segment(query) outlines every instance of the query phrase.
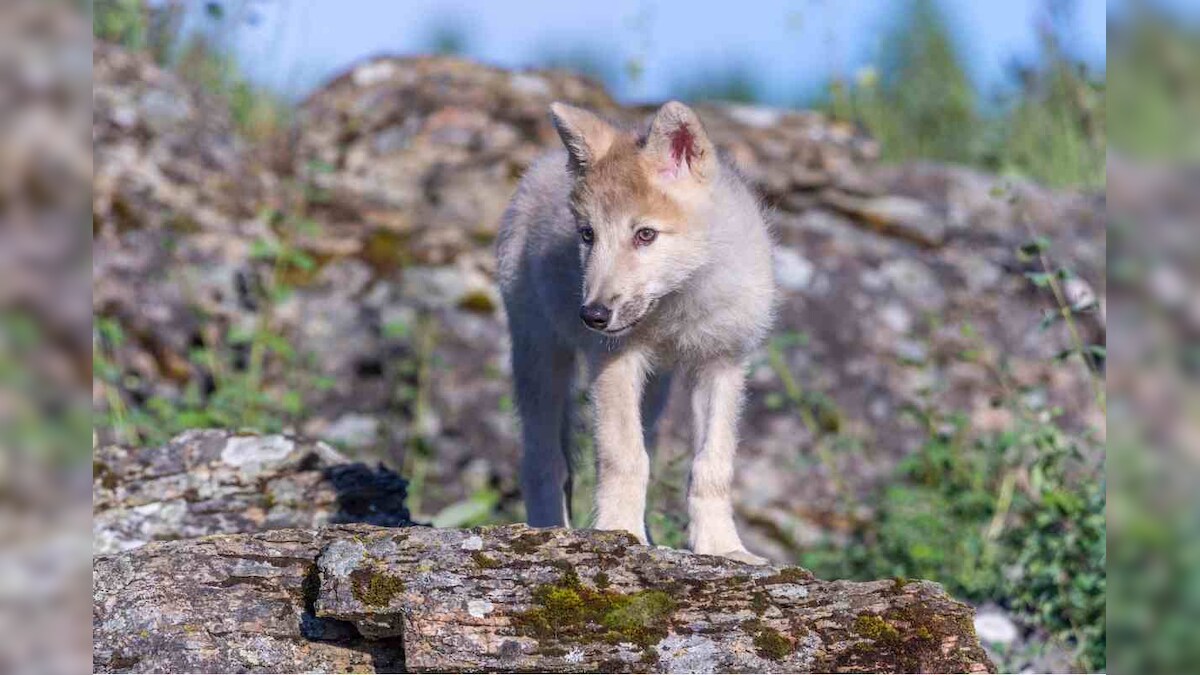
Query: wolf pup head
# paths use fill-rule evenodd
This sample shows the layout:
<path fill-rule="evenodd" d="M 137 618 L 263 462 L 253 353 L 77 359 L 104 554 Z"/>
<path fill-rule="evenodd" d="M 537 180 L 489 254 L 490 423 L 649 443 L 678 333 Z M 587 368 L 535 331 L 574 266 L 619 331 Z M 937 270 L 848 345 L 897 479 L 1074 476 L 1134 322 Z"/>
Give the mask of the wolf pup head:
<path fill-rule="evenodd" d="M 552 119 L 569 154 L 569 170 L 575 179 L 569 203 L 576 221 L 584 273 L 581 319 L 594 330 L 610 336 L 624 335 L 649 314 L 659 299 L 680 288 L 709 258 L 709 235 L 706 214 L 719 168 L 714 148 L 695 112 L 681 103 L 671 101 L 659 108 L 644 137 L 615 127 L 590 112 L 560 103 L 551 104 Z"/>

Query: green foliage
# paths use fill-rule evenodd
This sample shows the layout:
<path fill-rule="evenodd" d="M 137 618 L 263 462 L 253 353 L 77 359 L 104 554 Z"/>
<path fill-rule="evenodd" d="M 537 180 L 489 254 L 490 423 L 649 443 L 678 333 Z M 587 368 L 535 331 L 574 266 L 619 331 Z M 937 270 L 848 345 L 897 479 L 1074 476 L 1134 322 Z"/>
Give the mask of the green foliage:
<path fill-rule="evenodd" d="M 891 160 L 922 158 L 964 162 L 969 160 L 978 128 L 975 91 L 965 71 L 960 51 L 953 38 L 950 26 L 935 0 L 909 0 L 897 13 L 898 20 L 884 39 L 880 73 L 868 70 L 860 74 L 856 88 L 839 82 L 832 87 L 828 105 L 833 116 L 861 121 L 881 142 L 885 158 Z"/>
<path fill-rule="evenodd" d="M 232 55 L 232 38 L 246 17 L 247 2 L 189 4 L 181 2 L 148 3 L 144 0 L 95 0 L 93 7 L 93 31 L 96 38 L 121 45 L 129 50 L 147 52 L 160 64 L 173 69 L 186 81 L 198 87 L 227 106 L 234 124 L 243 135 L 252 141 L 267 141 L 277 138 L 291 125 L 291 106 L 280 97 L 252 84 L 245 78 Z M 183 30 L 188 9 L 202 9 L 188 31 Z"/>
<path fill-rule="evenodd" d="M 997 384 L 1005 394 L 1001 402 L 1013 420 L 1002 432 L 984 433 L 971 429 L 967 417 L 928 405 L 911 409 L 928 435 L 918 451 L 902 460 L 871 502 L 873 515 L 856 523 L 848 542 L 828 542 L 799 552 L 801 563 L 821 576 L 870 580 L 884 577 L 932 579 L 941 583 L 954 595 L 978 603 L 989 601 L 1008 608 L 1025 625 L 1038 627 L 1074 651 L 1081 670 L 1102 671 L 1106 664 L 1106 483 L 1100 450 L 1091 436 L 1068 433 L 1058 422 L 1061 412 L 1030 407 L 1002 369 L 996 369 Z M 1073 346 L 1063 353 L 1082 360 L 1099 409 L 1105 410 L 1104 378 L 1098 364 L 1106 349 L 1085 343 L 1076 325 L 1077 315 L 1095 310 L 1094 305 L 1068 306 L 1059 284 L 1073 272 L 1051 264 L 1049 239 L 1035 235 L 1015 252 L 1022 262 L 1039 264 L 1043 271 L 1029 274 L 1030 285 L 1052 295 L 1058 309 L 1051 316 L 1065 324 Z M 779 345 L 773 345 L 771 363 L 783 381 L 787 398 L 805 416 L 802 392 L 786 369 Z M 970 342 L 978 340 L 973 327 L 964 323 L 961 335 Z M 960 358 L 974 361 L 979 350 L 967 349 Z M 830 456 L 820 455 L 828 468 L 834 467 Z M 1002 188 L 995 196 L 1014 199 Z M 819 436 L 816 442 L 818 454 L 825 441 Z"/>
<path fill-rule="evenodd" d="M 93 19 L 93 30 L 96 37 L 106 41 L 122 45 L 131 50 L 141 50 L 147 46 L 147 27 L 148 19 L 144 0 L 95 0 L 92 5 Z"/>
<path fill-rule="evenodd" d="M 471 527 L 490 524 L 497 522 L 495 511 L 500 502 L 500 495 L 498 491 L 489 487 L 481 487 L 469 496 L 442 509 L 433 517 L 431 525 L 435 527 Z"/>
<path fill-rule="evenodd" d="M 93 375 L 102 383 L 106 404 L 94 422 L 99 429 L 110 430 L 119 443 L 159 445 L 183 430 L 195 428 L 223 428 L 272 433 L 286 430 L 304 416 L 303 391 L 323 389 L 329 385 L 306 356 L 297 352 L 274 321 L 277 305 L 287 299 L 295 288 L 287 282 L 289 270 L 302 269 L 317 264 L 291 241 L 300 225 L 287 219 L 272 218 L 280 236 L 255 242 L 252 254 L 262 271 L 258 318 L 253 325 L 231 327 L 218 340 L 193 348 L 186 357 L 186 383 L 181 396 L 169 398 L 154 393 L 144 394 L 145 385 L 136 374 L 122 370 L 116 356 L 128 339 L 122 324 L 114 317 L 96 317 L 93 350 Z"/>
<path fill-rule="evenodd" d="M 1194 639 L 1194 617 L 1200 616 L 1200 499 L 1187 448 L 1170 448 L 1171 441 L 1152 438 L 1160 429 L 1139 428 L 1139 420 L 1125 416 L 1121 425 L 1110 425 L 1114 436 L 1109 471 L 1113 499 L 1109 513 L 1109 527 L 1113 540 L 1111 565 L 1113 582 L 1107 616 L 1113 643 L 1111 671 L 1125 673 L 1189 673 L 1200 658 L 1200 642 Z"/>
<path fill-rule="evenodd" d="M 804 551 L 800 562 L 821 576 L 868 579 L 891 576 L 933 579 L 945 585 L 953 595 L 977 602 L 993 601 L 1008 607 L 1030 624 L 1040 626 L 1079 651 L 1080 664 L 1090 670 L 1104 667 L 1105 550 L 1105 502 L 1103 477 L 1081 466 L 1079 444 L 1054 423 L 1031 413 L 1008 431 L 969 441 L 964 419 L 955 419 L 950 433 L 934 433 L 918 452 L 901 462 L 895 477 L 882 492 L 871 520 L 859 524 L 848 546 L 828 545 Z"/>
<path fill-rule="evenodd" d="M 1129 21 L 1110 26 L 1108 70 L 1111 86 L 1106 107 L 1113 120 L 1112 127 L 1113 145 L 1120 151 L 1141 157 L 1187 160 L 1200 158 L 1200 101 L 1200 31 L 1194 26 L 1153 11 L 1148 3 L 1140 4 Z"/>
<path fill-rule="evenodd" d="M 1106 127 L 1104 84 L 1066 56 L 1054 31 L 1043 31 L 1041 61 L 1018 73 L 1016 92 L 998 98 L 986 113 L 981 110 L 978 93 L 966 74 L 961 50 L 955 44 L 952 31 L 936 0 L 912 0 L 897 13 L 898 20 L 886 36 L 879 69 L 866 68 L 852 81 L 834 80 L 823 106 L 832 117 L 860 124 L 880 142 L 885 161 L 932 159 L 977 165 L 986 169 L 1028 177 L 1052 186 L 1102 186 L 1105 178 Z"/>
<path fill-rule="evenodd" d="M 1031 177 L 1054 187 L 1078 185 L 1096 187 L 1104 185 L 1106 144 L 1104 84 L 1092 78 L 1079 67 L 1057 54 L 1054 44 L 1048 40 L 1045 49 L 1052 54 L 1043 68 L 1025 74 L 1020 91 L 1013 101 L 1005 105 L 1006 113 L 993 120 L 982 138 L 983 144 L 977 161 L 989 170 Z"/>
<path fill-rule="evenodd" d="M 292 110 L 286 101 L 246 80 L 232 54 L 212 38 L 201 32 L 191 37 L 178 53 L 174 66 L 179 75 L 187 81 L 195 84 L 227 106 L 233 123 L 243 136 L 252 141 L 267 141 L 282 134 L 291 123 Z M 223 14 L 209 20 L 220 23 L 224 21 Z"/>
<path fill-rule="evenodd" d="M 48 367 L 63 364 L 45 360 L 45 346 L 54 339 L 35 315 L 18 310 L 0 311 L 0 477 L 4 472 L 3 457 L 6 452 L 17 451 L 56 467 L 80 463 L 91 452 L 87 441 L 89 422 L 86 399 L 79 395 L 78 389 L 59 379 L 65 373 L 60 369 L 52 371 Z"/>

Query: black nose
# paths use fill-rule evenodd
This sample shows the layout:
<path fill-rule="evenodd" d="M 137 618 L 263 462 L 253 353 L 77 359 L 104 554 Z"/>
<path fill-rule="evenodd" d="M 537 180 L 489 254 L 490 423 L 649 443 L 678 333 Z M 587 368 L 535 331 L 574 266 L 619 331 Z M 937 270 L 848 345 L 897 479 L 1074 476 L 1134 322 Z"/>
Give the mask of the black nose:
<path fill-rule="evenodd" d="M 591 305 L 583 305 L 580 309 L 580 316 L 584 323 L 588 326 L 595 329 L 603 329 L 608 323 L 612 315 L 612 311 L 606 306 L 599 304 L 593 304 Z"/>

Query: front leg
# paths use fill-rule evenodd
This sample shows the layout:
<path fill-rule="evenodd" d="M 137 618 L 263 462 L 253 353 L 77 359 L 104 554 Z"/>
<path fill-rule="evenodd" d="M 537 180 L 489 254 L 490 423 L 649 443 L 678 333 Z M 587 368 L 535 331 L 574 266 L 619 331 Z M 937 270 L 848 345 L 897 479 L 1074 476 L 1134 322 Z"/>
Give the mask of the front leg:
<path fill-rule="evenodd" d="M 647 361 L 642 353 L 632 350 L 597 355 L 592 363 L 593 378 L 591 395 L 594 404 L 597 450 L 596 529 L 629 531 L 644 543 L 648 541 L 644 523 L 647 487 L 649 475 L 649 461 L 644 442 L 640 408 L 640 403 L 647 373 Z"/>
<path fill-rule="evenodd" d="M 695 453 L 689 484 L 689 544 L 695 553 L 720 555 L 758 564 L 767 562 L 748 552 L 740 540 L 734 523 L 732 499 L 733 465 L 737 442 L 737 425 L 742 399 L 745 378 L 743 363 L 731 360 L 719 360 L 704 364 L 696 369 L 692 400 Z"/>

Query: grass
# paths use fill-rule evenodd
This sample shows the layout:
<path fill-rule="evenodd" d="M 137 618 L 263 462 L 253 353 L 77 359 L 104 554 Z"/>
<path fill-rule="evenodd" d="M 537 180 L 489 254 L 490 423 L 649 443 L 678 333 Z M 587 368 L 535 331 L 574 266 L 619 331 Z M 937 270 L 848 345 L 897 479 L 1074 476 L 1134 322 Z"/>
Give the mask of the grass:
<path fill-rule="evenodd" d="M 287 279 L 312 272 L 318 263 L 292 241 L 303 231 L 316 226 L 310 221 L 284 218 L 280 213 L 266 216 L 278 236 L 256 240 L 251 251 L 258 271 L 257 312 L 251 325 L 232 326 L 216 339 L 202 337 L 203 343 L 190 350 L 177 376 L 187 378 L 180 397 L 167 397 L 153 393 L 153 386 L 121 368 L 118 354 L 130 338 L 118 317 L 98 316 L 95 321 L 93 352 L 93 375 L 101 385 L 105 406 L 96 416 L 95 426 L 111 433 L 111 441 L 136 445 L 159 445 L 183 430 L 195 428 L 224 428 L 274 433 L 294 427 L 305 415 L 303 391 L 328 389 L 334 383 L 319 374 L 311 356 L 297 352 L 277 320 L 277 309 L 296 289 Z"/>
<path fill-rule="evenodd" d="M 49 370 L 44 352 L 46 345 L 53 343 L 53 338 L 34 314 L 6 309 L 0 312 L 0 483 L 8 475 L 16 475 L 6 462 L 17 452 L 55 467 L 79 465 L 90 453 L 90 446 L 86 441 L 89 424 L 86 399 L 71 381 L 62 381 L 63 369 Z"/>
<path fill-rule="evenodd" d="M 1062 411 L 1032 407 L 1004 370 L 989 366 L 1013 423 L 998 433 L 977 433 L 964 415 L 929 405 L 911 410 L 927 433 L 919 451 L 903 460 L 870 501 L 872 517 L 856 521 L 847 541 L 831 539 L 809 548 L 795 547 L 801 564 L 823 577 L 871 580 L 888 577 L 932 579 L 943 584 L 952 595 L 977 603 L 992 602 L 1008 609 L 1022 625 L 1039 629 L 1074 655 L 1079 668 L 1090 672 L 1106 668 L 1106 480 L 1102 460 L 1104 443 L 1088 434 L 1071 434 L 1060 423 Z M 1080 314 L 1095 311 L 1095 306 L 1069 306 L 1059 285 L 1071 272 L 1053 265 L 1047 240 L 1036 236 L 1016 252 L 1019 258 L 1039 262 L 1041 271 L 1028 274 L 1032 286 L 1045 290 L 1056 305 L 1042 329 L 1063 321 L 1071 346 L 1058 356 L 1062 367 L 1083 367 L 1100 411 L 1107 409 L 1099 359 L 1104 347 L 1085 343 L 1075 322 Z M 795 408 L 811 429 L 816 428 L 804 394 L 786 368 L 786 361 L 773 353 L 771 361 L 783 384 L 787 405 Z M 827 431 L 814 440 L 816 453 L 831 472 L 835 471 L 832 454 L 820 450 L 838 436 Z M 959 358 L 976 361 L 983 349 L 966 349 Z M 975 332 L 964 325 L 963 336 L 971 339 Z M 848 511 L 861 504 L 845 504 Z"/>
<path fill-rule="evenodd" d="M 1061 46 L 1058 32 L 1039 28 L 1042 54 L 1037 62 L 1014 69 L 1015 86 L 983 106 L 978 88 L 967 78 L 964 54 L 939 3 L 934 0 L 910 0 L 899 7 L 894 24 L 884 37 L 879 67 L 862 68 L 854 79 L 836 78 L 829 86 L 827 96 L 816 104 L 834 118 L 857 123 L 879 141 L 884 160 L 896 162 L 929 159 L 974 165 L 990 171 L 1024 177 L 1055 187 L 1101 188 L 1105 183 L 1106 119 L 1104 75 L 1092 73 L 1069 57 Z"/>
<path fill-rule="evenodd" d="M 1195 123 L 1200 114 L 1200 28 L 1166 14 L 1142 7 L 1130 20 L 1110 26 L 1108 72 L 1111 85 L 1107 98 L 1107 109 L 1112 118 L 1112 141 L 1115 148 L 1136 157 L 1162 161 L 1195 161 L 1200 158 L 1200 126 Z"/>
<path fill-rule="evenodd" d="M 274 144 L 282 141 L 293 122 L 293 107 L 283 98 L 248 82 L 228 47 L 248 20 L 249 1 L 193 3 L 168 0 L 151 7 L 145 0 L 95 0 L 92 5 L 94 35 L 98 38 L 121 45 L 131 50 L 149 53 L 159 64 L 172 70 L 186 82 L 195 86 L 226 107 L 235 126 L 243 137 L 260 144 Z M 200 21 L 186 22 L 194 15 L 200 15 Z M 195 25 L 185 34 L 184 25 Z"/>

